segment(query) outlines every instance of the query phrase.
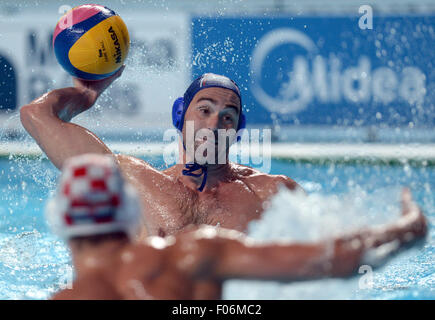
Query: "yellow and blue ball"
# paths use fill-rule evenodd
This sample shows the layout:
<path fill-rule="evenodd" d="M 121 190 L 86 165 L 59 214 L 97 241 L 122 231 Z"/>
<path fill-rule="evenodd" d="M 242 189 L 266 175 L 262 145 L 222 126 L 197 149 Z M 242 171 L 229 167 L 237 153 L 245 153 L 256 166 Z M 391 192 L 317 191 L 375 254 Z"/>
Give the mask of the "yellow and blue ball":
<path fill-rule="evenodd" d="M 65 14 L 59 21 L 56 26 L 53 37 L 53 45 L 56 58 L 62 67 L 69 73 L 75 77 L 87 80 L 98 80 L 106 78 L 114 74 L 123 64 L 128 54 L 130 44 L 130 40 L 127 27 L 121 18 L 112 10 L 103 6 L 91 4 L 76 7 Z"/>

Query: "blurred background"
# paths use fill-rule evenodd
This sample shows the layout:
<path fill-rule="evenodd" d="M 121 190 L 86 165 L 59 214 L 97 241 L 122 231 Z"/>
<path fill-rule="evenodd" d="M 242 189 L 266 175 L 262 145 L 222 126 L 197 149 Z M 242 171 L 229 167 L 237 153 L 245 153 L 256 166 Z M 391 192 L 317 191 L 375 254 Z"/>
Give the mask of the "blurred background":
<path fill-rule="evenodd" d="M 365 225 L 379 224 L 396 219 L 400 213 L 399 196 L 402 186 L 408 185 L 429 219 L 430 231 L 426 243 L 401 255 L 373 274 L 374 286 L 369 289 L 361 288 L 359 277 L 348 279 L 329 279 L 291 284 L 231 282 L 226 285 L 224 298 L 240 299 L 433 299 L 435 295 L 435 68 L 435 0 L 390 0 L 368 1 L 344 0 L 223 0 L 217 1 L 171 0 L 145 1 L 96 1 L 111 8 L 123 18 L 130 32 L 131 46 L 124 74 L 100 98 L 94 108 L 72 120 L 94 131 L 113 150 L 138 156 L 162 170 L 167 166 L 162 159 L 162 143 L 165 130 L 171 128 L 171 109 L 174 100 L 181 95 L 195 77 L 205 72 L 221 73 L 236 80 L 241 88 L 248 128 L 269 128 L 272 132 L 271 162 L 263 171 L 290 176 L 311 195 L 304 201 L 281 191 L 258 224 L 251 225 L 248 234 L 260 240 L 289 239 L 300 241 L 316 240 Z M 61 287 L 72 268 L 69 254 L 64 244 L 47 229 L 43 213 L 46 200 L 55 187 L 58 172 L 24 130 L 19 119 L 19 108 L 49 90 L 72 85 L 71 77 L 58 65 L 52 49 L 52 35 L 56 23 L 67 10 L 89 1 L 48 1 L 2 0 L 0 4 L 0 299 L 44 299 Z"/>
<path fill-rule="evenodd" d="M 435 141 L 434 72 L 434 23 L 435 1 L 425 0 L 343 1 L 287 1 L 283 0 L 217 1 L 167 1 L 106 1 L 100 2 L 116 11 L 127 24 L 131 37 L 131 49 L 123 77 L 102 97 L 94 111 L 77 120 L 109 139 L 119 140 L 148 138 L 161 141 L 163 131 L 171 126 L 170 113 L 173 100 L 181 95 L 194 77 L 204 72 L 222 73 L 236 80 L 241 87 L 249 126 L 272 128 L 274 142 L 382 142 L 391 143 L 412 142 L 431 143 Z M 52 33 L 57 20 L 70 8 L 87 2 L 31 1 L 6 1 L 0 3 L 0 127 L 4 140 L 22 137 L 22 127 L 15 116 L 20 107 L 48 90 L 71 85 L 71 79 L 57 63 L 51 45 Z M 361 29 L 359 23 L 366 11 L 358 12 L 362 5 L 369 5 L 373 14 L 372 29 Z"/>

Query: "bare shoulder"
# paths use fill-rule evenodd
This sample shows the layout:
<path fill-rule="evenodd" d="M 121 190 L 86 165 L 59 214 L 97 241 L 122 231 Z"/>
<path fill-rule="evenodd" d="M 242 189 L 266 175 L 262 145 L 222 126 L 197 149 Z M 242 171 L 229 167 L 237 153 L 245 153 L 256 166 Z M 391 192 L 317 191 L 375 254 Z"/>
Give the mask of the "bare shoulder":
<path fill-rule="evenodd" d="M 115 156 L 123 174 L 126 179 L 133 183 L 140 181 L 141 185 L 149 181 L 153 183 L 165 180 L 170 180 L 170 177 L 166 173 L 155 168 L 145 161 L 141 159 L 132 156 L 124 155 L 115 155 Z"/>
<path fill-rule="evenodd" d="M 118 272 L 118 280 L 125 279 L 134 275 L 140 278 L 144 277 L 148 274 L 156 274 L 161 269 L 163 254 L 162 248 L 165 248 L 167 245 L 163 237 L 151 236 L 142 241 L 128 246 L 121 251 L 120 258 L 122 262 Z"/>
<path fill-rule="evenodd" d="M 299 184 L 292 179 L 284 175 L 278 175 L 268 174 L 246 166 L 240 165 L 235 165 L 235 167 L 240 173 L 241 177 L 248 186 L 259 196 L 263 199 L 266 199 L 278 192 L 278 188 L 282 185 L 293 191 L 300 190 L 304 190 L 299 185 Z"/>
<path fill-rule="evenodd" d="M 158 171 L 151 166 L 150 164 L 143 160 L 132 156 L 120 154 L 115 154 L 115 157 L 119 165 L 125 174 L 132 173 L 129 171 L 134 171 L 138 170 L 145 171 Z"/>

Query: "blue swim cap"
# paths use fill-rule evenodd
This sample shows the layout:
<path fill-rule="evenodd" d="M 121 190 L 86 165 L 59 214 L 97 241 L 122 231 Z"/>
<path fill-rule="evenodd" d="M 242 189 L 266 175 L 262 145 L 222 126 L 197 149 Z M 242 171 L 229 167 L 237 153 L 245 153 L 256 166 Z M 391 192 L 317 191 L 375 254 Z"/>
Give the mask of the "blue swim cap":
<path fill-rule="evenodd" d="M 232 90 L 239 97 L 240 101 L 240 112 L 238 124 L 236 131 L 245 128 L 246 124 L 246 120 L 244 115 L 242 112 L 242 101 L 240 91 L 236 83 L 228 77 L 211 73 L 206 73 L 195 79 L 188 88 L 184 94 L 184 96 L 176 99 L 173 105 L 172 113 L 172 117 L 173 125 L 180 131 L 182 131 L 184 123 L 184 118 L 188 108 L 195 95 L 201 90 L 206 88 L 217 87 Z"/>

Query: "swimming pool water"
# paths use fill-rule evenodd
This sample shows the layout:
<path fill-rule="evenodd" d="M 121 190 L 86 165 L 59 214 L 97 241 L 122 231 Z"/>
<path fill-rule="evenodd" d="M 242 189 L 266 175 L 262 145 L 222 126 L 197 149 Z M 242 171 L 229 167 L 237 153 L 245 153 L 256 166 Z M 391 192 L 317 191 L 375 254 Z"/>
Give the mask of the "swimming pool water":
<path fill-rule="evenodd" d="M 346 199 L 355 195 L 365 195 L 360 197 L 367 209 L 366 216 L 375 221 L 377 216 L 386 221 L 394 219 L 398 206 L 398 193 L 401 186 L 409 186 L 415 198 L 428 217 L 430 227 L 427 241 L 420 246 L 399 254 L 382 267 L 374 270 L 374 288 L 362 290 L 358 288 L 359 279 L 357 275 L 350 279 L 327 279 L 289 284 L 232 282 L 230 287 L 226 286 L 225 297 L 239 299 L 251 298 L 286 299 L 338 298 L 345 299 L 435 299 L 435 235 L 433 226 L 435 221 L 435 167 L 390 166 L 378 165 L 320 164 L 300 163 L 272 160 L 272 174 L 285 174 L 301 184 L 310 195 L 320 197 L 324 204 L 331 203 L 331 199 L 337 201 L 339 207 L 352 209 L 357 203 L 346 204 Z M 49 161 L 37 159 L 13 158 L 0 160 L 0 299 L 45 299 L 65 284 L 72 276 L 69 253 L 64 244 L 49 232 L 43 217 L 43 209 L 50 192 L 55 188 L 58 172 Z M 305 220 L 298 216 L 298 224 L 291 222 L 292 217 L 287 217 L 290 239 L 297 238 L 296 229 L 304 230 L 314 236 L 322 230 L 344 231 L 346 218 L 356 219 L 358 215 L 365 215 L 364 211 L 347 215 L 343 214 L 343 223 L 339 226 L 332 221 L 337 221 L 337 217 L 320 221 L 315 215 L 307 215 Z M 289 197 L 282 192 L 274 203 L 277 216 L 270 218 L 277 220 L 284 216 Z M 158 168 L 163 168 L 163 162 L 157 158 L 146 159 Z M 273 230 L 278 222 L 271 221 L 262 226 Z M 250 232 L 254 235 L 260 235 L 258 226 L 250 226 Z"/>

